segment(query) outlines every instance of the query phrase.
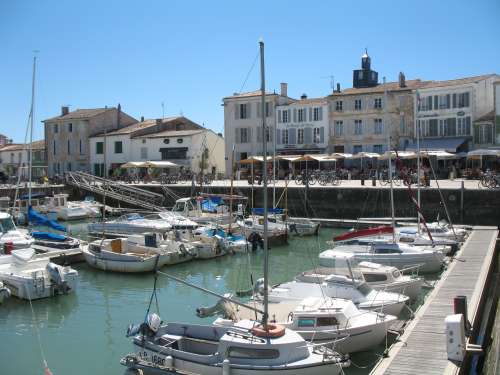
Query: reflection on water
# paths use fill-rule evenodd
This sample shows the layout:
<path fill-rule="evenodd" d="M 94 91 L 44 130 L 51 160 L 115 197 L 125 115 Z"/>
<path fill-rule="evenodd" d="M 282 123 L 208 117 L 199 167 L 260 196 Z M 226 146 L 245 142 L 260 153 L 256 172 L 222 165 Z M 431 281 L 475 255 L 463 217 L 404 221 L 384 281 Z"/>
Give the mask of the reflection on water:
<path fill-rule="evenodd" d="M 80 278 L 77 293 L 33 302 L 45 354 L 53 374 L 123 374 L 124 369 L 119 363 L 120 358 L 133 350 L 130 340 L 124 337 L 128 324 L 143 321 L 153 285 L 153 274 L 115 274 L 92 269 L 84 264 L 73 265 L 79 272 Z M 29 303 L 12 298 L 0 307 L 0 336 L 3 342 L 0 352 L 1 374 L 33 374 L 42 372 L 40 355 L 34 329 Z M 262 276 L 263 253 L 258 252 L 247 255 L 242 254 L 205 261 L 195 261 L 170 267 L 163 267 L 163 271 L 214 291 L 222 293 L 245 289 L 251 287 L 251 279 L 256 280 Z M 331 239 L 333 230 L 323 229 L 317 238 L 293 238 L 288 246 L 275 247 L 271 249 L 270 266 L 270 278 L 272 284 L 290 280 L 298 273 L 317 266 L 317 254 L 327 248 L 325 241 Z M 200 319 L 195 314 L 195 308 L 213 304 L 216 298 L 195 289 L 160 276 L 157 283 L 160 315 L 164 321 L 181 321 L 210 323 L 211 319 Z M 360 366 L 374 363 L 379 357 L 373 352 L 354 355 L 352 360 Z M 84 237 L 86 229 L 86 222 L 69 224 L 71 233 Z M 352 366 L 345 372 L 352 374 L 366 374 L 369 370 Z M 379 354 L 383 353 L 386 345 L 382 345 L 374 351 Z"/>

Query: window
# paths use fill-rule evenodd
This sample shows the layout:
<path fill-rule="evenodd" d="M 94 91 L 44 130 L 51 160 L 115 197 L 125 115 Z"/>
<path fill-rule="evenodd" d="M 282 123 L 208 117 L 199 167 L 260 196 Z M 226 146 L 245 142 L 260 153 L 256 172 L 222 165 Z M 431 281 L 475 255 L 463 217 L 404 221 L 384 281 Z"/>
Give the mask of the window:
<path fill-rule="evenodd" d="M 320 109 L 322 108 L 318 107 L 315 107 L 313 110 L 313 121 L 320 121 L 321 119 Z"/>
<path fill-rule="evenodd" d="M 274 349 L 260 349 L 248 347 L 229 347 L 228 349 L 227 356 L 230 358 L 240 358 L 261 360 L 262 359 L 274 359 L 279 357 L 279 351 Z"/>
<path fill-rule="evenodd" d="M 316 320 L 316 325 L 317 327 L 326 326 L 335 326 L 339 325 L 339 324 L 338 320 L 334 317 L 318 317 Z"/>
<path fill-rule="evenodd" d="M 141 147 L 140 152 L 141 159 L 147 159 L 148 157 L 148 151 L 147 147 Z"/>
<path fill-rule="evenodd" d="M 96 154 L 103 154 L 103 142 L 96 142 Z"/>
<path fill-rule="evenodd" d="M 382 107 L 382 99 L 380 98 L 375 98 L 374 101 L 374 108 L 377 109 L 381 109 Z"/>
<path fill-rule="evenodd" d="M 373 152 L 376 153 L 377 153 L 381 154 L 383 151 L 383 145 L 373 145 Z"/>
<path fill-rule="evenodd" d="M 282 122 L 284 123 L 288 123 L 289 121 L 289 110 L 283 110 L 282 113 Z"/>
<path fill-rule="evenodd" d="M 493 125 L 491 124 L 477 124 L 479 125 L 475 125 L 475 132 L 474 136 L 475 140 L 475 143 L 482 144 L 490 144 L 494 143 L 493 134 Z"/>
<path fill-rule="evenodd" d="M 458 108 L 470 107 L 469 106 L 469 92 L 464 92 L 466 93 L 462 93 L 458 94 Z"/>
<path fill-rule="evenodd" d="M 335 121 L 334 128 L 334 136 L 342 136 L 343 134 L 343 121 Z"/>
<path fill-rule="evenodd" d="M 320 143 L 320 128 L 316 127 L 313 130 L 313 143 L 318 144 L 316 143 Z"/>
<path fill-rule="evenodd" d="M 265 105 L 266 117 L 270 117 L 272 114 L 272 109 L 271 104 L 270 102 L 266 102 Z"/>
<path fill-rule="evenodd" d="M 101 164 L 98 163 L 94 164 L 94 175 L 99 176 L 104 176 L 104 164 L 100 163 Z"/>
<path fill-rule="evenodd" d="M 166 138 L 168 139 L 164 139 L 163 142 L 165 144 L 169 144 L 170 143 L 170 139 Z"/>
<path fill-rule="evenodd" d="M 335 104 L 335 110 L 338 111 L 342 111 L 343 109 L 343 102 L 341 101 L 336 101 Z"/>
<path fill-rule="evenodd" d="M 384 274 L 377 274 L 363 273 L 363 276 L 365 280 L 367 283 L 374 282 L 380 282 L 387 281 L 387 276 Z"/>
<path fill-rule="evenodd" d="M 56 142 L 54 139 L 53 144 L 53 154 L 56 155 Z"/>
<path fill-rule="evenodd" d="M 362 109 L 361 100 L 362 99 L 356 99 L 355 102 L 355 110 L 360 110 Z"/>
<path fill-rule="evenodd" d="M 374 134 L 378 134 L 379 135 L 383 133 L 383 126 L 382 119 L 374 119 Z"/>
<path fill-rule="evenodd" d="M 353 148 L 353 154 L 356 154 L 362 152 L 362 145 L 354 145 Z"/>
<path fill-rule="evenodd" d="M 79 140 L 79 152 L 81 156 L 83 154 L 82 141 L 83 140 Z"/>
<path fill-rule="evenodd" d="M 428 129 L 429 127 L 428 135 L 432 137 L 437 137 L 438 135 L 438 120 L 436 119 L 430 119 Z"/>
<path fill-rule="evenodd" d="M 314 327 L 315 325 L 315 319 L 313 318 L 299 318 L 298 321 L 298 327 Z"/>
<path fill-rule="evenodd" d="M 441 95 L 438 97 L 438 101 L 439 109 L 449 109 L 450 107 L 450 96 L 449 94 L 447 95 Z"/>
<path fill-rule="evenodd" d="M 182 138 L 178 138 L 177 141 L 178 144 L 182 144 L 183 143 L 183 139 Z"/>
<path fill-rule="evenodd" d="M 68 132 L 72 132 L 73 131 L 73 127 L 72 123 L 68 123 Z"/>
<path fill-rule="evenodd" d="M 461 117 L 457 118 L 457 134 L 460 135 L 470 135 L 470 117 L 468 116 L 466 117 Z"/>
<path fill-rule="evenodd" d="M 114 150 L 115 154 L 119 154 L 123 153 L 123 145 L 122 141 L 115 141 L 114 144 Z"/>
<path fill-rule="evenodd" d="M 72 171 L 72 166 L 71 162 L 68 162 L 67 165 L 67 169 L 68 171 Z"/>
<path fill-rule="evenodd" d="M 69 139 L 67 142 L 67 152 L 69 156 L 71 154 L 70 141 Z"/>
<path fill-rule="evenodd" d="M 284 144 L 288 144 L 289 140 L 289 133 L 288 129 L 284 129 L 282 132 L 282 143 Z"/>
<path fill-rule="evenodd" d="M 245 119 L 250 117 L 248 116 L 247 115 L 247 104 L 240 104 L 240 119 Z"/>
<path fill-rule="evenodd" d="M 297 143 L 300 144 L 304 144 L 304 129 L 298 129 L 297 134 Z"/>
<path fill-rule="evenodd" d="M 304 122 L 305 120 L 305 110 L 303 109 L 298 109 L 298 122 Z"/>
<path fill-rule="evenodd" d="M 14 153 L 11 153 L 10 156 L 10 162 L 13 163 L 14 163 Z"/>
<path fill-rule="evenodd" d="M 362 135 L 363 131 L 362 130 L 362 120 L 356 120 L 354 121 L 355 125 L 354 134 L 357 135 Z"/>
<path fill-rule="evenodd" d="M 188 148 L 186 147 L 173 147 L 171 148 L 160 148 L 159 150 L 161 154 L 161 159 L 163 160 L 176 159 L 186 159 L 187 155 Z"/>
<path fill-rule="evenodd" d="M 248 156 L 247 152 L 243 152 L 239 154 L 241 155 L 240 156 L 239 160 L 244 160 L 248 158 Z"/>
<path fill-rule="evenodd" d="M 53 131 L 54 133 L 58 133 L 58 124 L 54 124 L 53 127 Z"/>
<path fill-rule="evenodd" d="M 145 144 L 146 143 L 146 139 L 142 139 L 142 144 Z"/>
<path fill-rule="evenodd" d="M 432 96 L 428 96 L 426 97 L 420 97 L 419 110 L 420 111 L 428 111 L 432 110 Z"/>
<path fill-rule="evenodd" d="M 248 143 L 249 141 L 249 135 L 248 128 L 241 128 L 240 131 L 240 139 L 241 143 Z"/>

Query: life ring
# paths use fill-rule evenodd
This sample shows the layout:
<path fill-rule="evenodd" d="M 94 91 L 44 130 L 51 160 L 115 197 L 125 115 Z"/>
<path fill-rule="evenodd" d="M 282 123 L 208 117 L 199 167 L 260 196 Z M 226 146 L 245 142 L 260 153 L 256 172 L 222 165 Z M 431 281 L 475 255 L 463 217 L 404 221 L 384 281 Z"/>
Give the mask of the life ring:
<path fill-rule="evenodd" d="M 277 324 L 268 323 L 265 327 L 260 325 L 255 327 L 251 329 L 251 333 L 255 336 L 259 337 L 274 338 L 282 337 L 285 333 L 285 327 Z"/>

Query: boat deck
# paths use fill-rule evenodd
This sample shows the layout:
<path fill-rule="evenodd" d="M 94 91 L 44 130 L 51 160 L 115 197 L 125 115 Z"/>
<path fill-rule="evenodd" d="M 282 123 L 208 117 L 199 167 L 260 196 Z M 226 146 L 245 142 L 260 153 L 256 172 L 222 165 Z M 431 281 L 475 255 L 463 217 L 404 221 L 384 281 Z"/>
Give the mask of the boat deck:
<path fill-rule="evenodd" d="M 492 266 L 498 234 L 497 227 L 474 227 L 472 232 L 453 262 L 448 267 L 423 305 L 419 309 L 401 337 L 391 348 L 387 358 L 381 359 L 372 371 L 370 375 L 391 374 L 454 374 L 459 372 L 460 368 L 458 364 L 452 362 L 447 359 L 446 340 L 444 319 L 448 315 L 453 314 L 453 297 L 463 294 L 467 297 L 469 320 L 474 327 L 479 319 L 480 304 Z"/>

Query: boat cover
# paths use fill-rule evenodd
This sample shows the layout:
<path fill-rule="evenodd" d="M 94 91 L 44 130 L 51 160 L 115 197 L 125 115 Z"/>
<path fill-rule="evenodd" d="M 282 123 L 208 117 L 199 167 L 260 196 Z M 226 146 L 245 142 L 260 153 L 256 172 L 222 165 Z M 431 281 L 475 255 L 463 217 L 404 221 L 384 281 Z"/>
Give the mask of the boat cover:
<path fill-rule="evenodd" d="M 283 214 L 284 212 L 285 211 L 281 208 L 269 208 L 268 211 L 268 213 L 273 214 Z M 253 208 L 252 211 L 253 214 L 258 215 L 263 215 L 264 211 L 264 208 Z"/>
<path fill-rule="evenodd" d="M 59 234 L 47 232 L 38 231 L 36 232 L 32 232 L 31 235 L 36 239 L 41 240 L 56 241 L 60 242 L 61 241 L 66 241 L 68 237 Z"/>
<path fill-rule="evenodd" d="M 51 220 L 45 216 L 41 214 L 35 210 L 30 206 L 28 210 L 28 221 L 35 224 L 47 226 L 60 231 L 66 231 L 66 228 L 60 224 L 55 220 Z"/>

